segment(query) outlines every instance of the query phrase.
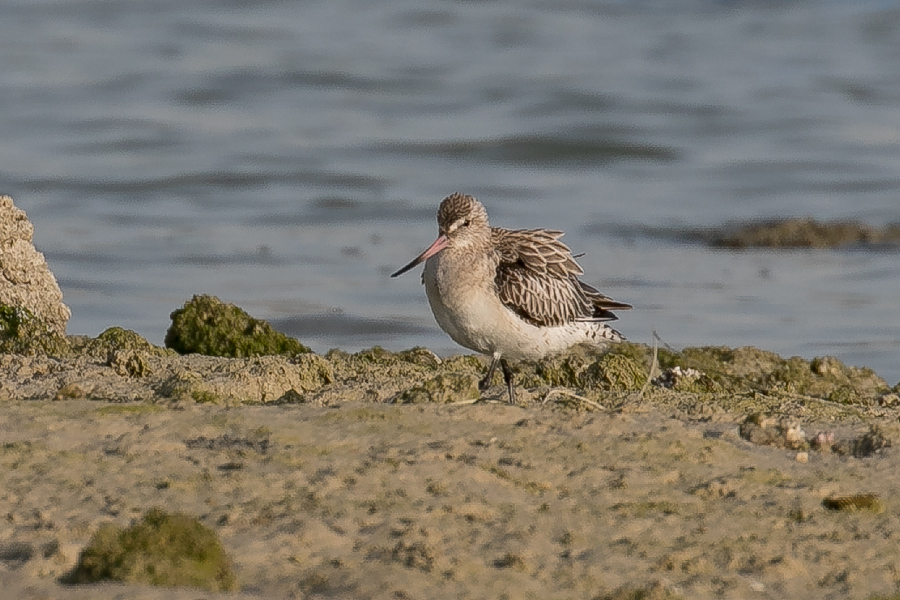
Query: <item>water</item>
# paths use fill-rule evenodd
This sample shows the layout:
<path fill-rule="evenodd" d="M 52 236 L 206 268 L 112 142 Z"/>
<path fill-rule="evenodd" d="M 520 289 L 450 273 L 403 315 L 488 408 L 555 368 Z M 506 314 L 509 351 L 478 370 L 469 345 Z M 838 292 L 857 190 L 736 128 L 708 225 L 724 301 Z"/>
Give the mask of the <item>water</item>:
<path fill-rule="evenodd" d="M 653 329 L 671 346 L 752 344 L 788 355 L 835 355 L 851 364 L 872 366 L 892 384 L 900 378 L 900 257 L 893 251 L 729 252 L 646 234 L 647 228 L 715 227 L 738 220 L 811 215 L 824 219 L 856 218 L 876 225 L 900 220 L 900 12 L 888 3 L 691 1 L 446 2 L 334 0 L 318 2 L 48 2 L 5 2 L 0 27 L 0 192 L 12 195 L 36 225 L 35 243 L 45 254 L 73 313 L 68 332 L 95 335 L 111 325 L 128 327 L 161 344 L 172 311 L 197 292 L 214 294 L 274 323 L 316 349 L 427 346 L 443 354 L 458 350 L 433 322 L 416 272 L 394 281 L 386 276 L 434 240 L 436 203 L 456 189 L 483 199 L 496 226 L 564 228 L 593 285 L 636 307 L 617 323 L 630 339 L 651 343 Z"/>

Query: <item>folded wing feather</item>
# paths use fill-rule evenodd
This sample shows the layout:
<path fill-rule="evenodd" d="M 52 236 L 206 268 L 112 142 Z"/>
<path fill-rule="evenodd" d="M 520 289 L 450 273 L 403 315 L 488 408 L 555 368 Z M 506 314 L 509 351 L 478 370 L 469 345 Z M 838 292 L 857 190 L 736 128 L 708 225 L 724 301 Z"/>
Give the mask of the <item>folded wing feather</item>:
<path fill-rule="evenodd" d="M 495 280 L 501 301 L 526 321 L 539 326 L 552 326 L 579 321 L 603 321 L 617 319 L 610 309 L 628 309 L 629 305 L 615 302 L 592 287 L 581 282 L 576 277 L 584 273 L 574 258 L 569 248 L 558 240 L 564 232 L 552 230 L 508 230 L 500 228 L 491 228 L 492 237 L 499 259 L 499 263 Z"/>

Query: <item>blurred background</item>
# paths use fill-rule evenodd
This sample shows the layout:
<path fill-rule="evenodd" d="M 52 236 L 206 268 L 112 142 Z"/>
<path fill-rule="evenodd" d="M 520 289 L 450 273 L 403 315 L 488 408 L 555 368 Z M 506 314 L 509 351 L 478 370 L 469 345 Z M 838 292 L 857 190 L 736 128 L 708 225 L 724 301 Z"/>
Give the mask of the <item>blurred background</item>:
<path fill-rule="evenodd" d="M 196 293 L 217 294 L 317 349 L 427 346 L 442 355 L 461 351 L 434 324 L 417 271 L 394 281 L 387 276 L 434 241 L 437 203 L 454 190 L 474 194 L 486 204 L 494 226 L 560 228 L 586 270 L 585 280 L 634 307 L 616 325 L 633 341 L 652 343 L 654 329 L 669 345 L 754 345 L 786 355 L 834 355 L 851 364 L 871 366 L 892 384 L 900 378 L 900 255 L 896 249 L 715 250 L 678 233 L 749 220 L 796 216 L 860 220 L 877 226 L 900 220 L 900 10 L 891 2 L 662 0 L 654 1 L 533 1 L 339 0 L 292 2 L 184 0 L 103 1 L 7 0 L 0 24 L 0 193 L 10 194 L 36 225 L 35 245 L 44 252 L 73 313 L 68 333 L 96 335 L 110 326 L 123 326 L 162 344 L 171 312 Z"/>

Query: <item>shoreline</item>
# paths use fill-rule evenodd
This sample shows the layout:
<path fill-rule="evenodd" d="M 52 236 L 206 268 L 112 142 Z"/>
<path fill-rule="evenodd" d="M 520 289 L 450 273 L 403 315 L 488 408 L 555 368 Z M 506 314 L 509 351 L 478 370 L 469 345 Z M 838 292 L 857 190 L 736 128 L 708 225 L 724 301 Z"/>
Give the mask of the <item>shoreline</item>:
<path fill-rule="evenodd" d="M 499 379 L 483 401 L 475 402 L 484 360 L 471 355 L 441 360 L 425 349 L 231 358 L 173 354 L 132 335 L 114 336 L 73 358 L 0 354 L 0 395 L 5 418 L 1 429 L 0 580 L 25 598 L 374 598 L 543 597 L 624 598 L 641 590 L 653 598 L 864 598 L 896 592 L 900 583 L 900 561 L 897 557 L 900 425 L 900 397 L 874 375 L 829 359 L 784 359 L 757 349 L 688 349 L 678 354 L 659 352 L 661 378 L 646 386 L 652 348 L 627 343 L 603 353 L 581 350 L 515 369 L 521 405 L 506 405 Z M 101 523 L 127 525 L 153 506 L 194 515 L 218 534 L 233 561 L 241 592 L 233 594 L 109 584 L 66 586 L 58 584 Z M 879 499 L 874 507 L 841 510 L 837 499 L 871 494 Z"/>

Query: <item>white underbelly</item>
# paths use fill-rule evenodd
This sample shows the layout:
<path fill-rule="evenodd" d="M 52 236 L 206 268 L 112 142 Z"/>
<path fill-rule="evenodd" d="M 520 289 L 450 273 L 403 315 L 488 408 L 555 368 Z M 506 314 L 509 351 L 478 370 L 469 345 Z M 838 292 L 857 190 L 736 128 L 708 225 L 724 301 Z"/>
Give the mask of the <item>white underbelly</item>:
<path fill-rule="evenodd" d="M 534 360 L 563 351 L 577 343 L 588 341 L 585 329 L 589 324 L 575 323 L 553 327 L 538 327 L 526 322 L 500 302 L 492 283 L 479 285 L 479 277 L 472 277 L 473 273 L 465 273 L 466 277 L 455 277 L 434 257 L 426 262 L 424 280 L 428 299 L 437 323 L 455 342 L 466 348 L 488 355 L 498 353 L 511 360 Z"/>

